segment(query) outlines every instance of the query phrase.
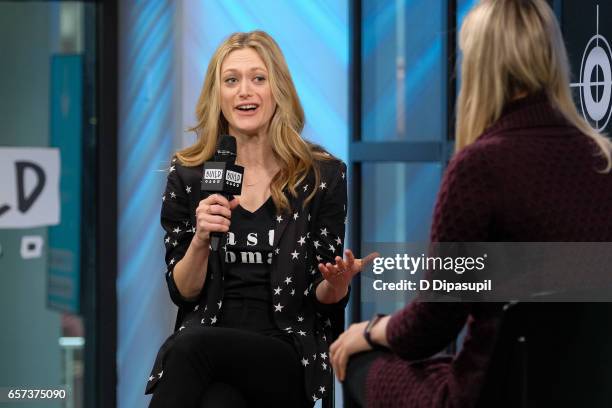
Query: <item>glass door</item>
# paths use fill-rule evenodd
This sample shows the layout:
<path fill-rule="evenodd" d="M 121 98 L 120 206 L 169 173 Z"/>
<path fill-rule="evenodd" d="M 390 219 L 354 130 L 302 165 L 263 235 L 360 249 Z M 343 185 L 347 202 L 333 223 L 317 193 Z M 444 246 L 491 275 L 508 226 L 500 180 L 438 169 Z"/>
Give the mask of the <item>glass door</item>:
<path fill-rule="evenodd" d="M 93 273 L 86 261 L 94 238 L 82 232 L 92 210 L 86 197 L 94 180 L 89 164 L 96 133 L 95 98 L 95 26 L 86 24 L 95 19 L 95 3 L 72 2 L 0 2 L 0 299 L 0 320 L 3 326 L 0 338 L 0 356 L 3 368 L 0 372 L 0 404 L 11 402 L 8 393 L 14 398 L 24 398 L 19 390 L 28 390 L 25 400 L 18 407 L 41 406 L 43 396 L 54 396 L 44 402 L 46 407 L 83 407 L 85 338 L 82 297 L 83 278 Z M 53 390 L 44 393 L 30 390 Z"/>

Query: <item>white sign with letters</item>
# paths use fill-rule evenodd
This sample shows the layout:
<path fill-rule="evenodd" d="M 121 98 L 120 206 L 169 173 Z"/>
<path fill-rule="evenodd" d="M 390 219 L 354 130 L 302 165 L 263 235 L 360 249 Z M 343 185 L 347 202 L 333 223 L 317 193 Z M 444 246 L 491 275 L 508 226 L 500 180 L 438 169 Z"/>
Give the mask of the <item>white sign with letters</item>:
<path fill-rule="evenodd" d="M 0 147 L 0 228 L 28 228 L 55 225 L 60 223 L 60 151 L 56 148 L 42 148 Z"/>

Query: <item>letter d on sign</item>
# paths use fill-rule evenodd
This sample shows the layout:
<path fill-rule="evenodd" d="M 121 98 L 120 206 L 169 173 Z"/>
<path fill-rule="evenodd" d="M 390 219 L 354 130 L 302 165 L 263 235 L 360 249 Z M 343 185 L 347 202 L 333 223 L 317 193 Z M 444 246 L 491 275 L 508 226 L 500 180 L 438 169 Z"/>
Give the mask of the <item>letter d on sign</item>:
<path fill-rule="evenodd" d="M 27 161 L 19 161 L 15 163 L 17 180 L 18 202 L 18 207 L 20 212 L 25 213 L 30 208 L 41 193 L 45 185 L 46 179 L 45 173 L 41 167 L 35 163 Z M 26 196 L 25 187 L 25 171 L 29 169 L 33 170 L 36 175 L 37 179 L 35 187 L 28 196 Z"/>

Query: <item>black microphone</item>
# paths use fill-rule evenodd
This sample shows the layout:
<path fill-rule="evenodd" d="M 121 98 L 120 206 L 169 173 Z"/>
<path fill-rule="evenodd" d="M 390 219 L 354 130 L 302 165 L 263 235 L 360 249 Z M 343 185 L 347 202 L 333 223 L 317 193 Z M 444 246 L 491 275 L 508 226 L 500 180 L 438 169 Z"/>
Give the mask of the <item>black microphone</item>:
<path fill-rule="evenodd" d="M 235 164 L 236 156 L 236 139 L 232 136 L 228 135 L 224 135 L 220 138 L 213 161 L 205 162 L 201 184 L 201 192 L 209 194 L 221 194 L 230 201 L 232 200 L 234 195 L 241 195 L 242 182 L 244 171 L 243 167 Z M 217 251 L 223 234 L 219 232 L 211 232 L 210 244 L 213 251 Z"/>

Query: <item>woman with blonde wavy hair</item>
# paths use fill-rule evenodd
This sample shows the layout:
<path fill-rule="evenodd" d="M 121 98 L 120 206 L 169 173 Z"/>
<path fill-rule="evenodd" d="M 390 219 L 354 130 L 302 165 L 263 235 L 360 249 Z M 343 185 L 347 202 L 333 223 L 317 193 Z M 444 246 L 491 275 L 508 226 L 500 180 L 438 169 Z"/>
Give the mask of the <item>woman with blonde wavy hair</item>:
<path fill-rule="evenodd" d="M 161 222 L 165 232 L 167 272 L 166 277 L 171 299 L 179 308 L 175 331 L 161 347 L 147 383 L 146 393 L 154 393 L 150 407 L 240 407 L 253 406 L 286 407 L 312 406 L 314 402 L 330 393 L 332 376 L 327 353 L 329 344 L 343 327 L 344 307 L 348 299 L 350 280 L 361 264 L 348 255 L 353 265 L 344 273 L 320 273 L 320 264 L 340 259 L 343 247 L 346 211 L 346 167 L 343 163 L 301 137 L 304 121 L 304 113 L 283 55 L 274 40 L 264 31 L 231 34 L 216 50 L 209 64 L 196 108 L 196 144 L 177 152 L 171 163 L 161 213 Z M 244 167 L 242 194 L 230 200 L 216 194 L 200 194 L 203 163 L 213 158 L 220 135 L 233 135 L 237 142 L 236 163 Z M 223 233 L 225 238 L 217 252 L 209 247 L 211 232 Z"/>
<path fill-rule="evenodd" d="M 431 242 L 543 242 L 612 241 L 612 185 L 610 140 L 593 130 L 578 114 L 570 95 L 568 62 L 562 36 L 554 15 L 545 0 L 481 0 L 467 15 L 460 31 L 460 47 L 463 54 L 460 92 L 457 104 L 456 153 L 447 167 L 438 195 L 431 230 Z M 418 298 L 392 315 L 352 325 L 330 347 L 331 362 L 344 387 L 349 402 L 368 407 L 440 407 L 507 406 L 508 401 L 479 401 L 500 322 L 499 306 L 491 303 L 430 303 Z M 465 325 L 468 331 L 459 353 L 453 356 L 434 356 L 455 340 Z M 557 395 L 548 395 L 548 405 L 563 406 Z"/>

